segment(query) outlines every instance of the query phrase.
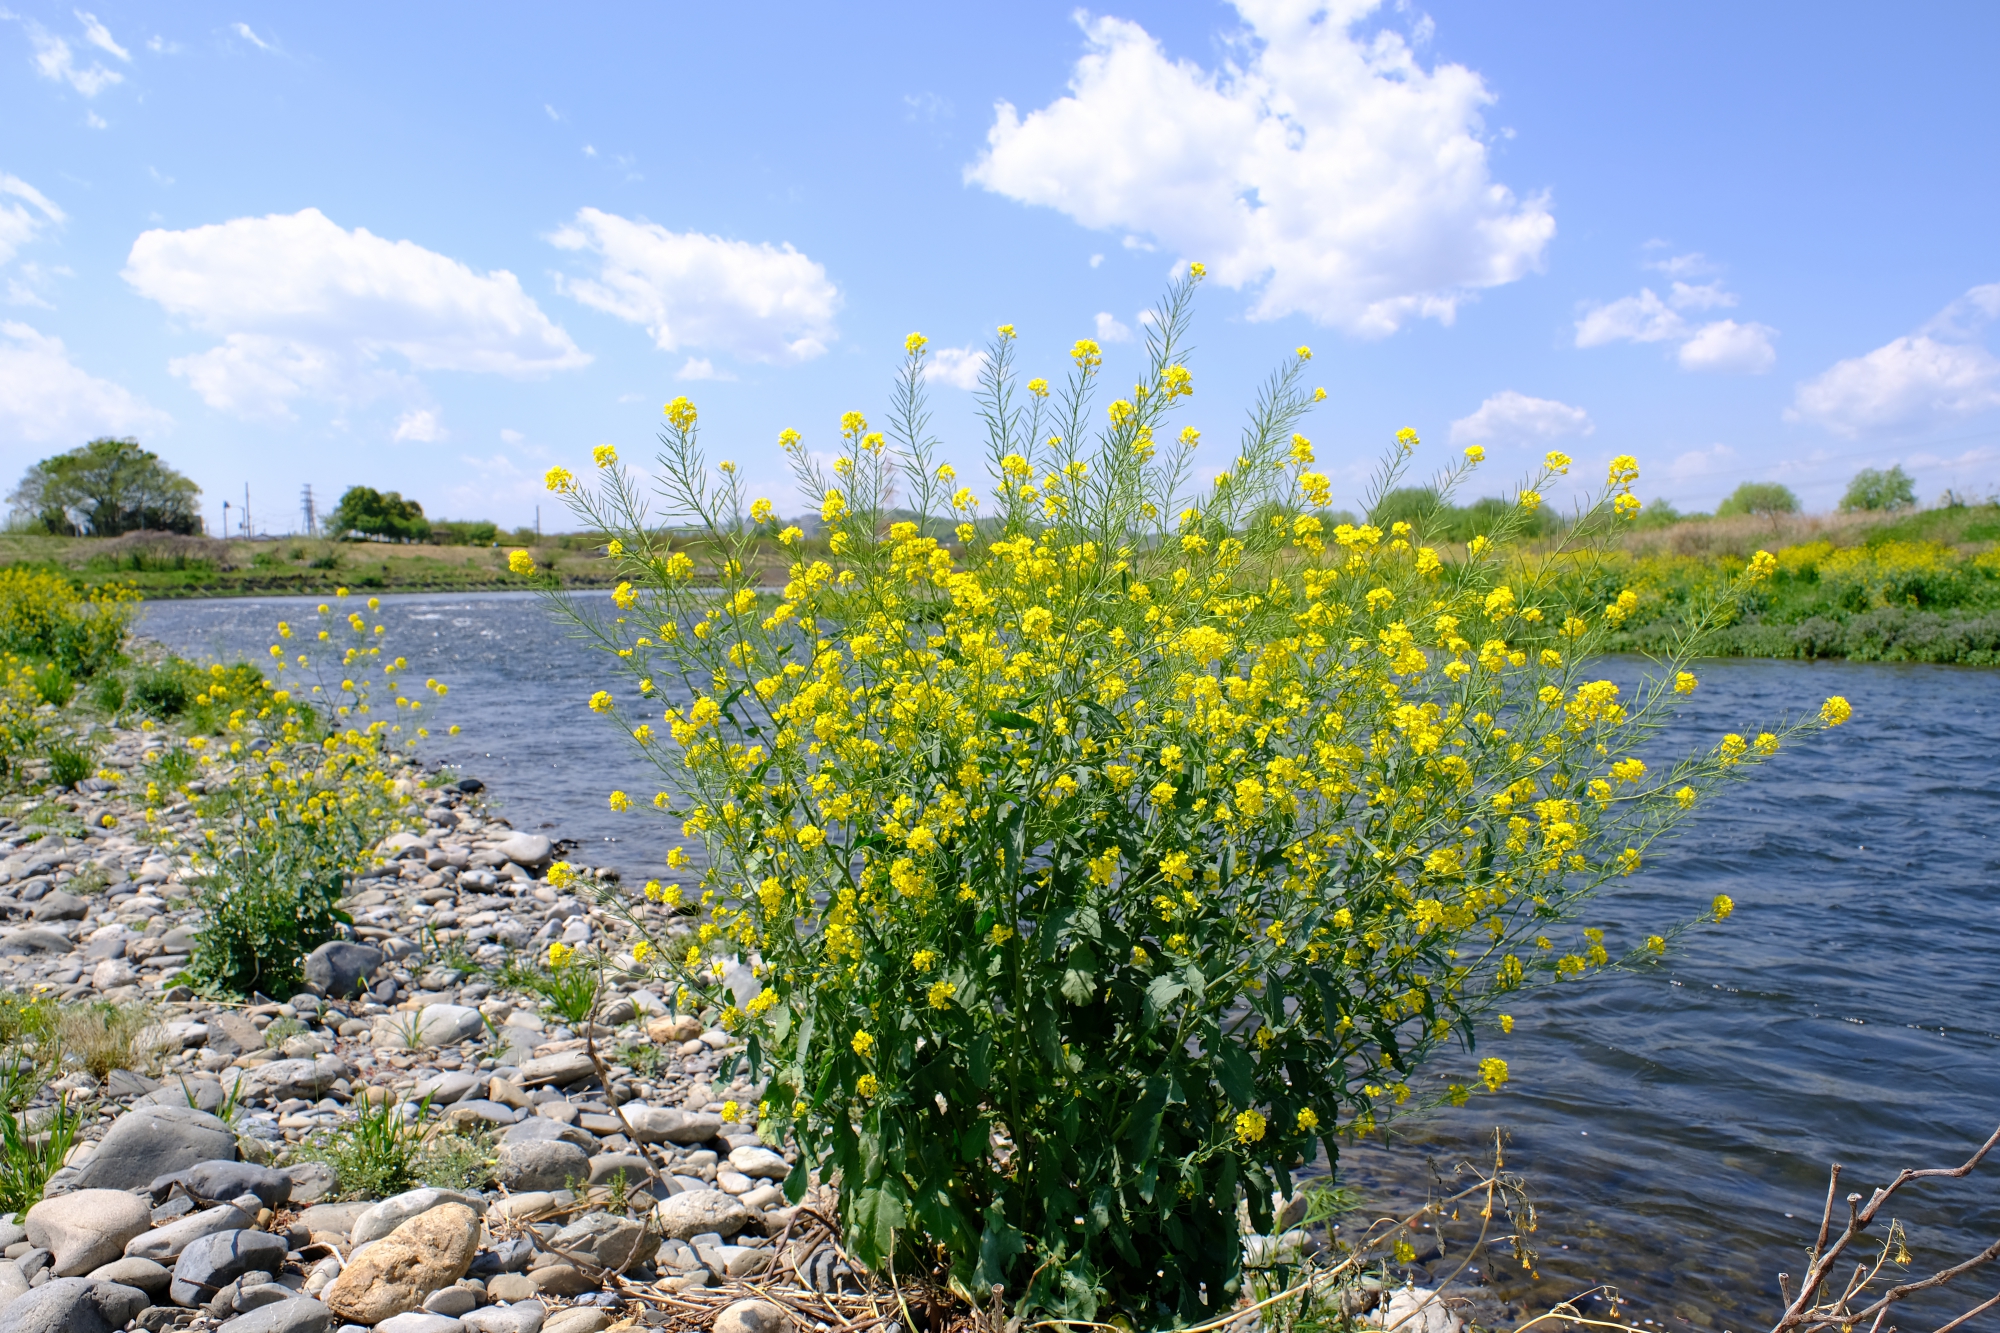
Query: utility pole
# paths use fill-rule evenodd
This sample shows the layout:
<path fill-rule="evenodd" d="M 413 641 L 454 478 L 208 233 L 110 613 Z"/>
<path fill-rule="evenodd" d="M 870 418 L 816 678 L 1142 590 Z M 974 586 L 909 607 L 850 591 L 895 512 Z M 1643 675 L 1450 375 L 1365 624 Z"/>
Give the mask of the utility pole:
<path fill-rule="evenodd" d="M 221 539 L 227 541 L 230 536 L 230 528 L 229 511 L 232 503 L 227 499 L 222 501 L 223 513 L 223 519 L 220 531 Z"/>
<path fill-rule="evenodd" d="M 247 539 L 254 537 L 250 505 L 250 491 L 246 482 L 244 489 L 245 493 L 242 511 L 243 536 Z"/>
<path fill-rule="evenodd" d="M 302 499 L 302 508 L 305 533 L 311 537 L 318 537 L 316 509 L 311 484 L 307 483 L 303 488 Z"/>
<path fill-rule="evenodd" d="M 541 523 L 539 505 L 537 504 L 535 508 L 535 528 L 538 542 L 542 535 Z"/>

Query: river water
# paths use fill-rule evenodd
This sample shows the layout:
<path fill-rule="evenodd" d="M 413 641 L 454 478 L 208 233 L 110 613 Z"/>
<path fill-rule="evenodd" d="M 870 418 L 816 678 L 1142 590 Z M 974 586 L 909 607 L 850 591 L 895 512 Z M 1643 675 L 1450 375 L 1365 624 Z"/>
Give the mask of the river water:
<path fill-rule="evenodd" d="M 1738 904 L 1729 923 L 1695 931 L 1656 969 L 1595 977 L 1520 1001 L 1514 1035 L 1482 1043 L 1478 1054 L 1506 1057 L 1513 1079 L 1504 1092 L 1398 1124 L 1385 1139 L 1346 1149 L 1339 1174 L 1375 1207 L 1421 1201 L 1429 1169 L 1489 1155 L 1496 1127 L 1506 1135 L 1508 1168 L 1523 1175 L 1540 1211 L 1535 1276 L 1491 1266 L 1498 1294 L 1530 1311 L 1605 1281 L 1631 1299 L 1618 1316 L 1634 1323 L 1731 1331 L 1768 1327 L 1779 1308 L 1776 1273 L 1801 1271 L 1825 1194 L 1828 1162 L 1846 1163 L 1843 1188 L 1867 1192 L 1902 1167 L 1956 1166 L 2000 1124 L 2000 672 L 1866 663 L 1710 662 L 1679 739 L 1686 743 L 1813 708 L 1828 694 L 1843 693 L 1856 708 L 1849 725 L 1783 753 L 1750 783 L 1716 801 L 1678 842 L 1655 848 L 1645 873 L 1602 895 L 1593 914 L 1615 942 L 1697 914 L 1720 892 Z M 649 795 L 659 784 L 583 703 L 611 674 L 527 593 L 383 597 L 387 649 L 453 686 L 445 713 L 465 730 L 430 752 L 481 778 L 516 825 L 579 840 L 581 859 L 653 875 L 677 832 L 661 820 L 608 810 L 611 788 Z M 277 619 L 311 622 L 310 603 L 295 598 L 147 603 L 140 631 L 195 658 L 264 659 Z M 1957 1261 L 2000 1237 L 2000 1160 L 1967 1179 L 1905 1193 L 1914 1276 Z M 1998 1273 L 1971 1276 L 1963 1304 L 1927 1300 L 1928 1328 L 2000 1290 Z"/>

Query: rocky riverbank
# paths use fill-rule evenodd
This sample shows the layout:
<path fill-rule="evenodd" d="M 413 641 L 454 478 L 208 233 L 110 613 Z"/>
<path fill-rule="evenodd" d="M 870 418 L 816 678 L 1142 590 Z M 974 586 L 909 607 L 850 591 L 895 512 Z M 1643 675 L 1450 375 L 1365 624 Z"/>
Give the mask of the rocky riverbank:
<path fill-rule="evenodd" d="M 58 1098 L 85 1109 L 81 1136 L 33 1208 L 0 1224 L 0 1333 L 227 1327 L 231 1333 L 324 1333 L 344 1325 L 404 1333 L 588 1333 L 630 1319 L 769 1333 L 790 1318 L 832 1319 L 857 1280 L 829 1240 L 823 1195 L 792 1207 L 779 1186 L 793 1162 L 754 1133 L 757 1086 L 741 1069 L 741 1046 L 698 1014 L 677 1014 L 633 967 L 630 926 L 599 897 L 620 895 L 614 874 L 584 868 L 567 891 L 546 878 L 559 848 L 490 814 L 474 781 L 428 789 L 407 778 L 428 829 L 384 841 L 381 864 L 351 885 L 349 938 L 316 949 L 301 993 L 247 1005 L 208 1002 L 179 981 L 199 923 L 187 860 L 167 848 L 199 832 L 188 802 L 159 806 L 149 826 L 131 774 L 167 739 L 135 729 L 112 733 L 99 778 L 23 806 L 0 829 L 0 912 L 17 923 L 0 935 L 0 985 L 20 995 L 143 1007 L 151 1022 L 133 1038 L 129 1060 L 101 1080 L 76 1067 L 49 1083 L 23 1117 L 27 1130 L 46 1129 Z M 418 1125 L 454 1145 L 462 1185 L 359 1198 L 328 1162 L 364 1116 Z M 557 941 L 603 954 L 606 983 L 596 1022 L 576 1031 L 488 969 Z M 820 1307 L 762 1303 L 724 1309 L 751 1278 Z M 686 932 L 672 911 L 627 894 L 661 939 Z"/>

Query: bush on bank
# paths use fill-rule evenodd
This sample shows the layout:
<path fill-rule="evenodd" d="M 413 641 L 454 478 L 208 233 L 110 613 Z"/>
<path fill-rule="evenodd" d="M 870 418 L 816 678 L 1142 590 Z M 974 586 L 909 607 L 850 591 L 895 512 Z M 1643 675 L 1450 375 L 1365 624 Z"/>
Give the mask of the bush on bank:
<path fill-rule="evenodd" d="M 1668 761 L 1647 745 L 1697 682 L 1688 666 L 1706 637 L 1773 572 L 1767 554 L 1683 610 L 1657 670 L 1634 690 L 1597 678 L 1589 666 L 1638 601 L 1561 578 L 1557 561 L 1518 557 L 1543 489 L 1571 460 L 1550 453 L 1487 536 L 1448 561 L 1420 520 L 1381 527 L 1322 521 L 1328 483 L 1300 426 L 1317 400 L 1303 347 L 1270 377 L 1233 452 L 1169 423 L 1196 385 L 1183 359 L 1198 265 L 1158 308 L 1145 380 L 1102 406 L 1098 347 L 1077 342 L 1063 383 L 1018 378 L 1013 329 L 992 341 L 980 393 L 990 476 L 981 495 L 939 463 L 924 398 L 926 341 L 912 334 L 885 431 L 849 412 L 830 468 L 791 430 L 779 441 L 829 532 L 827 559 L 798 557 L 775 604 L 753 583 L 757 541 L 800 542 L 728 462 L 707 462 L 692 402 L 670 402 L 655 486 L 669 512 L 649 515 L 640 482 L 603 446 L 594 490 L 558 467 L 548 477 L 622 564 L 615 622 L 586 624 L 628 680 L 591 698 L 659 767 L 665 788 L 651 800 L 706 846 L 699 944 L 649 956 L 666 978 L 716 1003 L 771 1079 L 759 1118 L 800 1145 L 797 1198 L 809 1163 L 837 1182 L 848 1243 L 867 1263 L 936 1273 L 983 1306 L 998 1286 L 1016 1311 L 1168 1322 L 1213 1316 L 1239 1290 L 1238 1198 L 1268 1228 L 1271 1197 L 1314 1152 L 1416 1107 L 1415 1072 L 1440 1051 L 1462 1049 L 1448 1100 L 1507 1081 L 1505 1058 L 1486 1053 L 1510 992 L 1664 951 L 1676 928 L 1619 941 L 1587 923 L 1592 890 L 1643 865 L 1649 846 L 1795 735 L 1844 720 L 1847 705 Z M 1631 511 L 1636 462 L 1621 456 L 1562 549 L 1601 548 Z M 1374 494 L 1399 486 L 1419 441 L 1401 434 Z M 1482 459 L 1473 447 L 1429 483 L 1446 498 Z M 1196 460 L 1219 452 L 1227 470 L 1197 490 Z M 708 534 L 691 547 L 659 541 L 667 524 Z"/>

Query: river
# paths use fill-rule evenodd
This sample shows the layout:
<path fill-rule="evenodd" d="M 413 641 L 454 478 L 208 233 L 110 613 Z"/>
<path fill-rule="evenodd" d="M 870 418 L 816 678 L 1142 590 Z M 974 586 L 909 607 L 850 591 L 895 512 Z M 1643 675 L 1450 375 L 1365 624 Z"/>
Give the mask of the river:
<path fill-rule="evenodd" d="M 1856 710 L 1849 725 L 1783 753 L 1751 782 L 1714 802 L 1679 840 L 1655 850 L 1644 873 L 1601 896 L 1593 917 L 1615 940 L 1696 915 L 1719 892 L 1738 904 L 1730 922 L 1693 932 L 1659 967 L 1568 984 L 1515 1005 L 1516 1031 L 1479 1049 L 1508 1059 L 1513 1079 L 1503 1092 L 1425 1116 L 1344 1153 L 1340 1178 L 1380 1206 L 1422 1198 L 1426 1158 L 1445 1166 L 1485 1152 L 1497 1126 L 1539 1207 L 1537 1276 L 1495 1275 L 1500 1295 L 1531 1310 L 1604 1281 L 1626 1294 L 1631 1323 L 1745 1332 L 1776 1317 L 1778 1271 L 1800 1272 L 1825 1194 L 1827 1163 L 1846 1163 L 1845 1187 L 1866 1192 L 1902 1167 L 1956 1166 L 2000 1124 L 2000 672 L 1944 667 L 1730 660 L 1710 663 L 1678 735 L 1687 742 L 1815 707 L 1827 694 L 1845 694 Z M 655 874 L 678 829 L 606 805 L 613 787 L 648 796 L 659 784 L 583 702 L 611 673 L 552 621 L 530 593 L 383 597 L 387 647 L 453 687 L 443 716 L 465 728 L 431 753 L 483 779 L 515 824 L 578 840 L 580 858 L 636 875 Z M 139 631 L 195 658 L 264 659 L 277 619 L 310 622 L 310 603 L 290 598 L 147 603 Z M 1969 1255 L 2000 1236 L 2000 1161 L 1966 1181 L 1925 1185 L 1895 1212 L 1907 1220 L 1916 1276 Z M 1970 1277 L 1962 1310 L 1994 1292 L 1995 1277 Z"/>

